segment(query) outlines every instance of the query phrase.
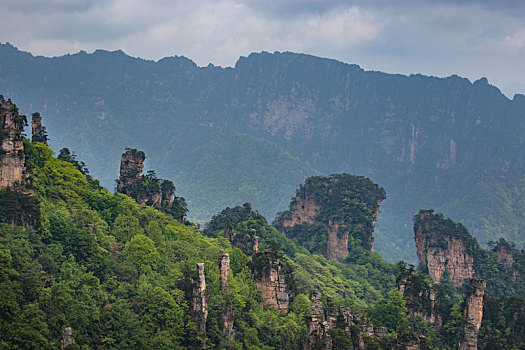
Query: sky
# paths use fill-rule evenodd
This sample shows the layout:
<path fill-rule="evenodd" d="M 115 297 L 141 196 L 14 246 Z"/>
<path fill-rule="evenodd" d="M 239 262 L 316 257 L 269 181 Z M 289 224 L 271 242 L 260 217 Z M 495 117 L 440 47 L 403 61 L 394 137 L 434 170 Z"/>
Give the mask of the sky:
<path fill-rule="evenodd" d="M 414 0 L 265 0 L 104 0 L 0 0 L 0 43 L 9 42 L 20 49 L 37 55 L 57 56 L 82 50 L 91 52 L 97 49 L 115 50 L 120 49 L 132 56 L 155 60 L 168 56 L 183 55 L 201 65 L 234 66 L 239 57 L 262 51 L 289 51 L 305 53 L 360 65 L 363 69 L 406 74 L 418 73 L 437 76 L 461 75 L 473 81 L 486 76 L 490 83 L 498 87 L 511 99 L 515 93 L 525 93 L 525 0 L 464 0 L 460 1 Z"/>

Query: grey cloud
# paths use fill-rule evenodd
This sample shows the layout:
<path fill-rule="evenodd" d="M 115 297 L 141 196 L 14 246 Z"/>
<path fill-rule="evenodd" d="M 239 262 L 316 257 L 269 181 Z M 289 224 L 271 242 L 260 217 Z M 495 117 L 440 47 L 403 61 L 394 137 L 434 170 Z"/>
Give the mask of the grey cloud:
<path fill-rule="evenodd" d="M 249 1 L 223 0 L 217 1 L 123 0 L 99 1 L 77 0 L 66 1 L 0 0 L 0 11 L 3 15 L 0 25 L 0 42 L 9 41 L 23 49 L 45 55 L 58 55 L 81 50 L 92 51 L 98 48 L 113 50 L 122 49 L 128 54 L 149 59 L 159 59 L 164 56 L 185 55 L 200 64 L 233 65 L 239 56 L 255 51 L 298 51 L 360 64 L 366 68 L 393 72 L 443 75 L 458 74 L 474 79 L 485 76 L 500 86 L 525 82 L 525 73 L 520 73 L 525 49 L 525 24 L 518 14 L 524 14 L 525 2 L 515 1 L 493 1 L 369 0 Z"/>

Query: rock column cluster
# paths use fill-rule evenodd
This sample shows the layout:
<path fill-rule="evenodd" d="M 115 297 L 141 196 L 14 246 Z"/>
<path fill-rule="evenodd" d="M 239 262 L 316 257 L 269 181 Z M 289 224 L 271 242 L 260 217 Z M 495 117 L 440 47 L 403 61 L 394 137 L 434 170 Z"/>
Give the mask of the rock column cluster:
<path fill-rule="evenodd" d="M 304 347 L 305 350 L 309 350 L 313 348 L 313 346 L 323 345 L 323 349 L 332 349 L 332 342 L 328 330 L 330 327 L 324 316 L 324 310 L 319 291 L 316 288 L 311 294 L 310 298 L 311 310 L 311 316 L 308 317 L 306 326 L 307 338 Z"/>
<path fill-rule="evenodd" d="M 387 336 L 388 332 L 386 328 L 375 326 L 366 320 L 363 315 L 353 314 L 349 308 L 343 307 L 337 310 L 330 296 L 326 296 L 326 308 L 324 308 L 321 300 L 319 291 L 317 289 L 312 291 L 310 298 L 311 308 L 311 316 L 307 318 L 307 323 L 306 327 L 307 337 L 303 347 L 305 350 L 318 349 L 328 350 L 333 348 L 333 340 L 330 335 L 330 329 L 340 328 L 352 343 L 354 349 L 366 349 L 365 336 L 375 341 L 381 340 Z M 342 320 L 343 324 L 338 324 L 338 320 Z M 407 344 L 400 344 L 404 346 Z"/>
<path fill-rule="evenodd" d="M 171 208 L 174 203 L 174 195 L 175 187 L 172 182 L 168 180 L 158 179 L 154 176 L 146 175 L 142 175 L 144 167 L 144 161 L 146 157 L 144 152 L 134 149 L 128 149 L 121 155 L 120 171 L 120 175 L 116 190 L 133 198 L 140 204 L 145 204 L 158 208 Z M 157 188 L 151 186 L 154 181 Z"/>

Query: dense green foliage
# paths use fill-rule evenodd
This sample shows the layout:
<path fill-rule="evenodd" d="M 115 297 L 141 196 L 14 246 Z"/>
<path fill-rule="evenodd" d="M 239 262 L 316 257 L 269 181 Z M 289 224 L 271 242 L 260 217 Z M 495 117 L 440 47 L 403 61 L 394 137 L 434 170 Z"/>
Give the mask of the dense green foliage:
<path fill-rule="evenodd" d="M 525 299 L 521 296 L 515 296 L 505 299 L 489 296 L 484 299 L 483 319 L 479 337 L 479 349 L 521 349 L 525 348 Z"/>
<path fill-rule="evenodd" d="M 194 348 L 199 344 L 195 327 L 189 315 L 187 290 L 183 286 L 194 277 L 196 262 L 205 262 L 210 316 L 208 320 L 208 345 L 217 349 L 221 343 L 220 320 L 224 302 L 232 303 L 237 319 L 236 326 L 242 339 L 244 329 L 254 344 L 282 347 L 282 343 L 298 341 L 300 332 L 292 336 L 286 333 L 304 326 L 304 320 L 292 313 L 287 316 L 262 309 L 259 293 L 255 287 L 251 273 L 241 261 L 248 258 L 223 240 L 219 241 L 202 237 L 194 227 L 186 225 L 150 207 L 139 207 L 132 198 L 119 194 L 111 194 L 80 172 L 73 163 L 52 157 L 52 151 L 42 144 L 25 144 L 30 159 L 31 184 L 35 193 L 32 204 L 40 214 L 36 227 L 0 224 L 0 257 L 1 347 L 13 349 L 53 349 L 57 347 L 64 326 L 71 326 L 79 347 L 120 349 L 125 348 L 156 349 L 171 348 Z M 220 248 L 224 248 L 231 253 L 238 266 L 233 268 L 228 295 L 219 293 L 219 277 L 216 263 Z M 173 288 L 176 281 L 180 288 Z"/>
<path fill-rule="evenodd" d="M 378 224 L 376 249 L 391 261 L 402 259 L 415 261 L 410 218 L 421 207 L 433 207 L 465 225 L 482 244 L 503 237 L 523 248 L 525 227 L 522 206 L 525 196 L 524 160 L 525 100 L 521 95 L 509 100 L 483 78 L 473 83 L 458 76 L 440 78 L 417 75 L 406 76 L 363 71 L 360 67 L 322 58 L 290 53 L 260 53 L 241 58 L 234 68 L 200 67 L 185 57 L 170 57 L 154 62 L 130 57 L 121 52 L 98 51 L 53 58 L 35 57 L 6 44 L 0 46 L 0 91 L 16 99 L 24 113 L 41 110 L 55 149 L 69 147 L 75 149 L 101 183 L 110 188 L 118 170 L 120 150 L 131 145 L 150 153 L 150 165 L 161 177 L 173 179 L 182 195 L 188 199 L 189 217 L 203 223 L 223 208 L 250 201 L 268 219 L 287 207 L 291 192 L 308 176 L 341 172 L 365 175 L 385 187 L 390 197 L 382 205 L 381 219 Z"/>
<path fill-rule="evenodd" d="M 305 340 L 306 318 L 310 313 L 309 293 L 316 287 L 324 296 L 331 295 L 336 306 L 347 306 L 355 313 L 362 314 L 377 326 L 384 325 L 388 331 L 387 337 L 379 341 L 364 337 L 368 348 L 398 347 L 420 338 L 427 349 L 454 349 L 464 324 L 462 300 L 438 292 L 437 307 L 444 314 L 442 331 L 437 332 L 419 316 L 409 317 L 408 308 L 429 308 L 424 298 L 406 300 L 395 288 L 395 278 L 414 271 L 402 263 L 395 266 L 386 262 L 376 253 L 370 253 L 358 246 L 354 246 L 345 262 L 331 261 L 296 244 L 272 226 L 247 203 L 240 207 L 227 208 L 214 216 L 201 235 L 196 226 L 182 223 L 171 216 L 147 205 L 139 205 L 131 198 L 119 193 L 111 194 L 90 177 L 85 165 L 69 152 L 63 150 L 56 159 L 50 149 L 42 143 L 24 141 L 29 177 L 28 187 L 19 186 L 0 190 L 0 335 L 0 349 L 57 349 L 63 328 L 71 327 L 79 349 L 147 349 L 200 348 L 204 341 L 209 348 L 248 349 L 299 349 Z M 515 297 L 499 300 L 488 298 L 484 306 L 488 317 L 482 326 L 481 348 L 490 348 L 494 345 L 510 348 L 523 343 L 523 299 Z M 254 280 L 267 266 L 267 254 L 281 259 L 291 297 L 290 313 L 284 314 L 273 308 L 264 309 Z M 199 334 L 190 314 L 191 286 L 198 262 L 204 262 L 208 311 L 205 337 Z M 369 215 L 361 203 L 373 203 L 385 194 L 376 186 L 371 189 L 380 197 L 346 192 L 351 204 L 356 216 Z M 222 248 L 231 256 L 231 276 L 225 292 L 221 291 L 217 261 Z M 222 336 L 223 312 L 232 309 L 235 316 L 236 341 L 228 342 Z M 337 327 L 329 330 L 335 345 L 345 349 L 355 340 L 344 331 L 345 325 L 339 321 Z M 503 246 L 516 254 L 516 266 L 523 266 L 523 253 L 505 241 L 499 241 L 487 257 Z M 419 296 L 428 284 L 428 277 L 420 275 L 406 293 Z M 260 253 L 254 254 L 251 244 L 254 234 L 258 236 Z M 438 216 L 448 229 L 464 230 Z"/>
<path fill-rule="evenodd" d="M 149 206 L 140 206 L 131 198 L 118 193 L 111 194 L 91 178 L 83 165 L 64 150 L 58 159 L 45 144 L 25 142 L 32 197 L 15 190 L 1 190 L 4 198 L 15 198 L 32 209 L 20 211 L 38 213 L 30 224 L 24 220 L 0 222 L 0 344 L 2 348 L 19 349 L 52 349 L 57 348 L 63 328 L 70 325 L 79 348 L 142 349 L 197 348 L 201 340 L 189 312 L 190 288 L 197 262 L 205 262 L 206 294 L 209 310 L 205 342 L 212 348 L 224 347 L 253 349 L 298 348 L 304 340 L 305 318 L 309 313 L 308 293 L 315 288 L 332 295 L 338 304 L 344 304 L 360 310 L 368 304 L 382 299 L 393 285 L 393 266 L 385 262 L 376 254 L 362 256 L 360 263 L 346 264 L 330 261 L 296 246 L 252 209 L 249 204 L 224 211 L 215 222 L 208 225 L 209 237 L 201 236 L 195 226 L 187 225 Z M 263 309 L 251 268 L 251 258 L 222 238 L 224 228 L 229 228 L 236 234 L 248 233 L 255 229 L 260 238 L 260 249 L 282 249 L 291 296 L 290 312 L 284 315 L 273 309 Z M 220 248 L 230 253 L 232 273 L 226 294 L 221 292 L 217 262 Z M 222 337 L 222 313 L 226 306 L 233 308 L 235 316 L 236 342 L 228 344 Z M 9 201 L 2 200 L 2 210 L 9 209 Z"/>

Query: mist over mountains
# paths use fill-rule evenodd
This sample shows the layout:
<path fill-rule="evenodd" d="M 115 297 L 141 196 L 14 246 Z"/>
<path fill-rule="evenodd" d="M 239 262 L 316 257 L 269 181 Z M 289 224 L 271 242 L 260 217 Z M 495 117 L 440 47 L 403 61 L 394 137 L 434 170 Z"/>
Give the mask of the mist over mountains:
<path fill-rule="evenodd" d="M 142 149 L 148 156 L 145 167 L 157 169 L 159 176 L 173 180 L 177 189 L 188 201 L 189 217 L 202 222 L 226 207 L 248 202 L 269 219 L 288 206 L 291 195 L 307 176 L 343 172 L 366 176 L 386 189 L 387 199 L 382 203 L 376 230 L 375 248 L 387 259 L 414 259 L 412 216 L 421 208 L 433 208 L 464 224 L 482 244 L 504 237 L 524 247 L 525 161 L 525 96 L 516 94 L 511 101 L 483 78 L 475 82 L 456 76 L 441 78 L 413 75 L 407 76 L 365 71 L 356 65 L 295 53 L 259 53 L 240 58 L 234 68 L 200 67 L 185 57 L 170 57 L 154 62 L 128 56 L 121 51 L 98 51 L 52 58 L 36 57 L 6 44 L 0 46 L 0 94 L 16 101 L 22 113 L 41 112 L 54 149 L 69 147 L 86 163 L 92 174 L 111 190 L 115 187 L 120 157 L 126 147 Z"/>

